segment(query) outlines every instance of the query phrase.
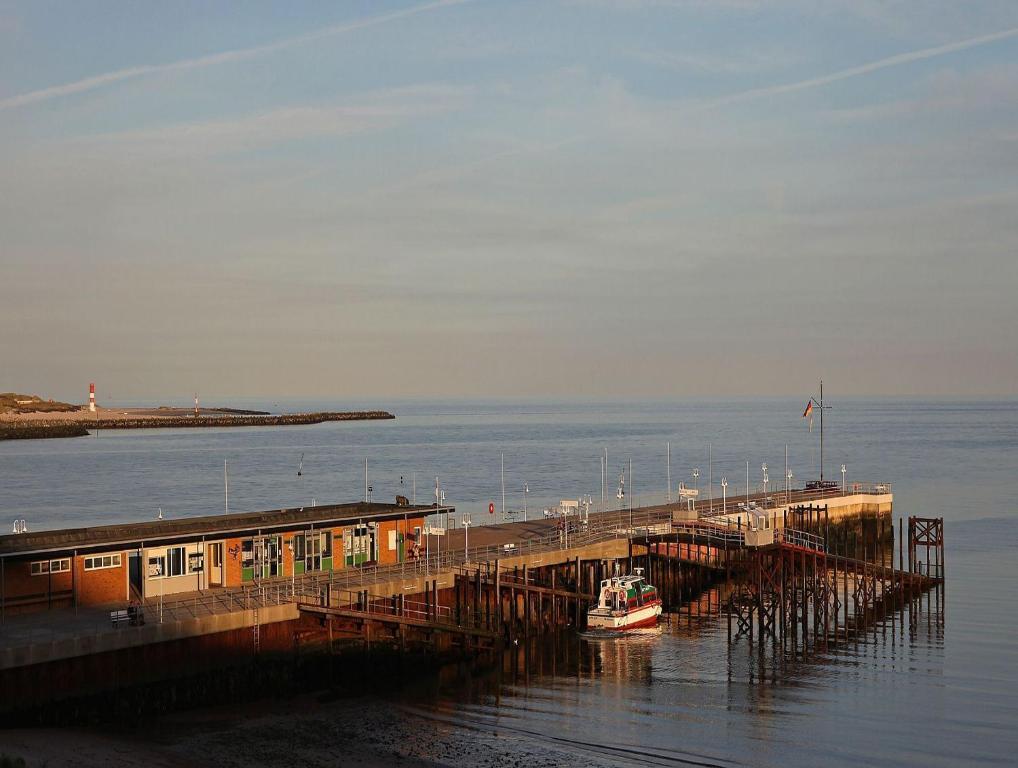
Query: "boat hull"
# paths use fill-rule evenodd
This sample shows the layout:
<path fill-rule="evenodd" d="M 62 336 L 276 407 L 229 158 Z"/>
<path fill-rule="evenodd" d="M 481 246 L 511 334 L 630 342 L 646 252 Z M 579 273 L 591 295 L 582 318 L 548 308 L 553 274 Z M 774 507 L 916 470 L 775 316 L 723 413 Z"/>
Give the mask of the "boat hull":
<path fill-rule="evenodd" d="M 655 626 L 662 611 L 662 605 L 660 600 L 656 600 L 624 613 L 620 611 L 610 612 L 594 611 L 588 612 L 587 629 L 596 629 L 622 631 Z"/>

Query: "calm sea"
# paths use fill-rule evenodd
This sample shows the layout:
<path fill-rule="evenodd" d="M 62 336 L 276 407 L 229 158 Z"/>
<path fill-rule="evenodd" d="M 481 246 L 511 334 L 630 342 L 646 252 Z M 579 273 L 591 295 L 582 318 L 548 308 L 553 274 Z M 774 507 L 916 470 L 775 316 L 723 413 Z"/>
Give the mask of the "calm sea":
<path fill-rule="evenodd" d="M 943 612 L 924 608 L 913 631 L 877 633 L 870 641 L 802 660 L 761 664 L 745 645 L 727 646 L 725 623 L 715 616 L 671 615 L 659 635 L 622 641 L 580 639 L 524 673 L 446 681 L 399 703 L 462 729 L 464 740 L 489 732 L 511 737 L 515 758 L 570 754 L 591 764 L 824 765 L 924 765 L 1015 764 L 1018 760 L 1018 601 L 1014 580 L 1018 562 L 1018 401 L 837 400 L 825 416 L 825 475 L 840 482 L 843 463 L 848 481 L 892 482 L 896 514 L 945 517 L 948 579 Z M 500 455 L 505 457 L 506 508 L 537 511 L 563 498 L 601 495 L 601 456 L 607 447 L 611 493 L 623 468 L 636 503 L 660 499 L 666 492 L 666 444 L 670 444 L 672 484 L 691 483 L 697 466 L 702 493 L 712 473 L 717 497 L 725 475 L 729 497 L 745 492 L 747 460 L 751 490 L 759 487 L 766 462 L 772 487 L 783 485 L 786 443 L 795 485 L 819 474 L 818 422 L 811 435 L 801 417 L 803 401 L 748 400 L 661 402 L 412 402 L 379 404 L 397 413 L 395 422 L 339 423 L 307 427 L 105 432 L 89 439 L 0 442 L 0 523 L 25 518 L 31 530 L 149 519 L 219 513 L 225 509 L 224 460 L 228 468 L 230 512 L 361 499 L 366 461 L 374 500 L 390 500 L 399 492 L 430 504 L 437 476 L 449 502 L 478 522 L 494 522 L 486 512 L 489 500 L 501 506 Z M 336 407 L 334 402 L 234 403 L 288 411 Z"/>

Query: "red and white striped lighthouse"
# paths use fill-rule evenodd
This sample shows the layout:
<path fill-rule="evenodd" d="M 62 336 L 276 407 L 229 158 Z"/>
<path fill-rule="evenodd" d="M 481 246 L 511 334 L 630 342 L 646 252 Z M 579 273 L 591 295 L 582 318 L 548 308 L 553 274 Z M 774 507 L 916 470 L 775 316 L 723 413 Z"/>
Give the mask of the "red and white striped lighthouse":
<path fill-rule="evenodd" d="M 95 395 L 95 384 L 90 382 L 89 395 L 89 412 L 96 412 Z"/>

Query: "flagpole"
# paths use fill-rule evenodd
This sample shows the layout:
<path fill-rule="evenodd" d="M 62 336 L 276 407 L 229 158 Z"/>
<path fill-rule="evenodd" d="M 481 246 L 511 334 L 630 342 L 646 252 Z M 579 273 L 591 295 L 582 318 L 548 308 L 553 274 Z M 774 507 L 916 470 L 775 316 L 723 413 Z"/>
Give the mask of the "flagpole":
<path fill-rule="evenodd" d="M 823 482 L 824 478 L 824 416 L 823 393 L 823 383 L 821 378 L 820 383 L 820 420 L 821 424 L 820 445 L 820 481 Z"/>

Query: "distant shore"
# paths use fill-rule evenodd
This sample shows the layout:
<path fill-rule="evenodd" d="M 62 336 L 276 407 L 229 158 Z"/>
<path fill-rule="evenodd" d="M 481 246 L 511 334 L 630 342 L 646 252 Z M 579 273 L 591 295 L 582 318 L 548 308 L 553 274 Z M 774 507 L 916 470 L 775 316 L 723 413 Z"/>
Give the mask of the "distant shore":
<path fill-rule="evenodd" d="M 0 440 L 56 438 L 86 436 L 92 430 L 125 429 L 161 429 L 307 425 L 335 421 L 387 420 L 396 418 L 393 414 L 383 410 L 337 412 L 333 411 L 287 414 L 272 414 L 256 411 L 244 411 L 226 408 L 201 409 L 196 416 L 193 410 L 174 408 L 151 408 L 99 409 L 94 413 L 83 407 L 79 410 L 59 413 L 41 412 L 0 414 Z"/>

